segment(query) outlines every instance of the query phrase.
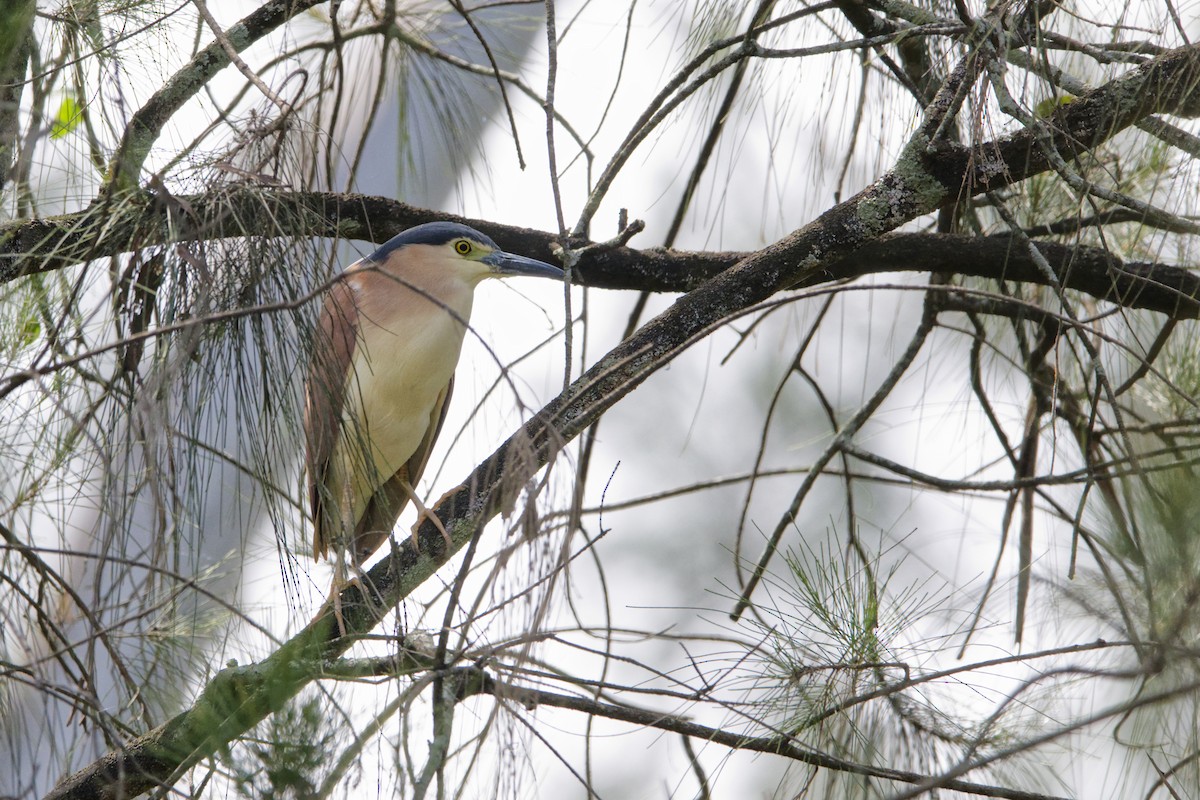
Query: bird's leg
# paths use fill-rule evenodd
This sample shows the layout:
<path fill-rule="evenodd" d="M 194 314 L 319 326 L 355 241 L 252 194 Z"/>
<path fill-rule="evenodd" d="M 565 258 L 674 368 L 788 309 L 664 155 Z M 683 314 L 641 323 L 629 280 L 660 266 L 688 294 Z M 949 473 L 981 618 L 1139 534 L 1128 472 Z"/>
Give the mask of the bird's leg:
<path fill-rule="evenodd" d="M 336 550 L 336 556 L 334 570 L 329 599 L 325 602 L 331 606 L 337 625 L 339 637 L 345 636 L 346 630 L 341 607 L 341 592 L 346 583 L 346 562 L 343 548 L 339 546 Z"/>
<path fill-rule="evenodd" d="M 381 621 L 389 609 L 374 601 L 379 596 L 377 592 L 368 591 L 370 579 L 360 562 L 353 558 L 347 558 L 345 548 L 338 547 L 334 573 L 329 596 L 323 605 L 329 607 L 335 618 L 339 637 L 347 635 L 347 629 L 343 615 L 342 594 L 349 589 L 357 588 L 363 601 L 367 604 L 374 617 Z"/>
<path fill-rule="evenodd" d="M 340 636 L 345 636 L 347 631 L 343 614 L 341 598 L 344 591 L 357 583 L 364 597 L 371 597 L 365 590 L 365 573 L 361 565 L 368 555 L 357 552 L 353 544 L 347 542 L 344 533 L 337 537 L 332 548 L 335 554 L 334 561 L 334 571 L 330 593 L 326 605 L 330 606 L 335 618 Z M 342 510 L 342 531 L 353 530 L 354 526 L 349 510 L 352 506 L 351 497 L 352 486 L 347 480 L 343 485 Z M 376 616 L 382 619 L 382 611 L 376 611 Z"/>
<path fill-rule="evenodd" d="M 341 604 L 341 593 L 353 579 L 348 579 L 348 563 L 346 557 L 345 534 L 336 538 L 334 548 L 335 554 L 334 573 L 328 603 L 332 604 L 332 610 L 338 626 L 339 635 L 344 636 L 346 631 Z M 342 531 L 353 530 L 353 520 L 349 511 L 352 507 L 352 483 L 348 480 L 342 483 Z M 358 563 L 354 561 L 351 565 L 355 572 L 361 575 Z"/>
<path fill-rule="evenodd" d="M 446 544 L 448 551 L 453 548 L 453 542 L 451 537 L 439 517 L 431 510 L 424 505 L 409 483 L 403 482 L 403 486 L 418 511 L 418 517 L 411 529 L 410 533 L 414 548 L 419 552 L 419 540 L 418 533 L 424 517 L 429 519 L 441 534 Z M 449 496 L 463 487 L 458 487 L 444 495 L 433 505 L 438 506 Z"/>
<path fill-rule="evenodd" d="M 434 506 L 436 507 L 442 505 L 447 500 L 458 493 L 467 489 L 466 484 L 461 484 L 448 490 L 435 502 Z"/>

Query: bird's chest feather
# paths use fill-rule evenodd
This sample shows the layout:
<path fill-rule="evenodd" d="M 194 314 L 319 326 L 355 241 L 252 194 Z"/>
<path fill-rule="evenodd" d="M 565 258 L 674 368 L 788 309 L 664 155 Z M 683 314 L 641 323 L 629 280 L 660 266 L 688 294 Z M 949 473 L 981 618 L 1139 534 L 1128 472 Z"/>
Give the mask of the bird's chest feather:
<path fill-rule="evenodd" d="M 444 300 L 456 313 L 452 314 L 423 298 L 414 296 L 405 313 L 373 308 L 366 302 L 361 310 L 359 334 L 349 374 L 343 418 L 343 442 L 358 441 L 358 448 L 367 448 L 377 474 L 371 484 L 389 478 L 417 450 L 429 427 L 434 407 L 455 371 L 465 331 L 464 321 L 470 316 L 472 292 L 450 293 Z"/>

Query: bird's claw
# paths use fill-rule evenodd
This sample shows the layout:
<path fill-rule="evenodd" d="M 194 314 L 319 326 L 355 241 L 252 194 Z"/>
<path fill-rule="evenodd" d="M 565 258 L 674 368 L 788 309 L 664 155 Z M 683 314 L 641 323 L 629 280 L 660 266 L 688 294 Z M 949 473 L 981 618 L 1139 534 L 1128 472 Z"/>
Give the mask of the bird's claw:
<path fill-rule="evenodd" d="M 413 499 L 418 511 L 418 517 L 410 532 L 414 548 L 419 552 L 419 531 L 424 519 L 430 520 L 443 537 L 448 552 L 453 550 L 454 546 L 453 540 L 443 523 L 434 511 L 424 505 L 414 495 Z M 433 505 L 434 509 L 441 506 L 446 500 L 466 487 L 460 485 L 446 492 Z"/>

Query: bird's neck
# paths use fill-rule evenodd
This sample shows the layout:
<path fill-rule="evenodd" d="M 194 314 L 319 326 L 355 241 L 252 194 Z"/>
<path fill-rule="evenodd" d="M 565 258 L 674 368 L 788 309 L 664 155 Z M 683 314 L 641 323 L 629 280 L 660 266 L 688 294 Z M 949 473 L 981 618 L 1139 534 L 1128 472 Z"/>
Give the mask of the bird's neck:
<path fill-rule="evenodd" d="M 471 314 L 475 286 L 479 281 L 438 264 L 415 263 L 409 265 L 402 271 L 386 268 L 376 268 L 363 271 L 356 287 L 356 299 L 362 312 L 379 324 L 386 325 L 397 317 L 418 317 L 431 314 L 431 305 L 438 307 L 461 324 L 465 325 Z M 441 316 L 433 313 L 431 320 Z"/>

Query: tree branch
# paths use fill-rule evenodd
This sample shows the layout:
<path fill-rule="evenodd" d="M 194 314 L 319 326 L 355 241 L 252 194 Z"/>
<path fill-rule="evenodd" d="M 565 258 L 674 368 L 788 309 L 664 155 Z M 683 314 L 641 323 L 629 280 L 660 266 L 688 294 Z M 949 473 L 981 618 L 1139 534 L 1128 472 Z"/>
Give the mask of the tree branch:
<path fill-rule="evenodd" d="M 602 702 L 593 698 L 516 685 L 495 679 L 486 671 L 476 666 L 463 666 L 444 670 L 442 674 L 446 684 L 456 688 L 455 699 L 459 702 L 473 696 L 486 695 L 531 711 L 538 706 L 553 707 L 632 724 L 636 726 L 677 733 L 685 737 L 718 744 L 733 750 L 742 750 L 779 756 L 820 768 L 914 785 L 931 785 L 968 794 L 1016 800 L 1055 800 L 1053 796 L 995 785 L 989 785 L 954 779 L 943 781 L 934 776 L 860 763 L 806 748 L 795 737 L 779 730 L 772 735 L 754 736 L 696 723 L 679 714 Z M 342 674 L 350 676 L 392 676 L 414 673 L 423 662 L 425 670 L 437 670 L 436 659 L 415 652 L 402 646 L 396 658 L 344 661 L 331 666 Z"/>
<path fill-rule="evenodd" d="M 462 668 L 471 671 L 475 680 L 471 682 L 464 681 L 468 692 L 491 695 L 532 708 L 539 705 L 578 711 L 595 716 L 676 733 L 703 741 L 715 742 L 728 748 L 777 755 L 820 768 L 916 785 L 928 785 L 973 795 L 1018 800 L 1057 800 L 1053 796 L 995 785 L 988 785 L 965 781 L 956 778 L 946 779 L 854 762 L 805 748 L 785 733 L 769 736 L 749 736 L 699 724 L 676 715 L 601 702 L 593 699 L 509 685 L 495 681 L 485 674 L 472 668 Z"/>
<path fill-rule="evenodd" d="M 459 217 L 375 196 L 238 187 L 229 191 L 176 197 L 155 193 L 103 213 L 98 208 L 62 216 L 0 224 L 0 284 L 25 276 L 167 242 L 264 235 L 358 239 L 378 244 L 415 224 L 441 219 L 464 222 L 492 236 L 503 248 L 553 261 L 554 233 Z M 1006 235 L 983 237 L 949 234 L 906 233 L 883 237 L 843 256 L 823 272 L 795 284 L 799 287 L 889 272 L 932 271 L 963 276 L 1046 285 L 1048 280 L 1025 245 Z M 1175 319 L 1200 318 L 1200 277 L 1185 268 L 1157 262 L 1127 262 L 1099 247 L 1038 242 L 1038 251 L 1057 270 L 1062 285 L 1123 306 L 1157 311 Z M 671 293 L 691 291 L 750 255 L 744 252 L 694 252 L 653 248 L 614 247 L 586 249 L 577 265 L 574 282 L 595 288 Z M 575 242 L 573 248 L 586 248 L 587 242 Z M 1115 222 L 1132 221 L 1122 214 Z"/>

